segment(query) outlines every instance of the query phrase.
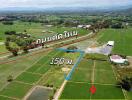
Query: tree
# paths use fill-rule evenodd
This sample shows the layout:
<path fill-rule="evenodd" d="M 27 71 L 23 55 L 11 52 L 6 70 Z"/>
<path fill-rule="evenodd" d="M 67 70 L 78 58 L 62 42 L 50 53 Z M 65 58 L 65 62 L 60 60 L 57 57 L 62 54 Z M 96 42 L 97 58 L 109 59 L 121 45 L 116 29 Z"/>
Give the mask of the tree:
<path fill-rule="evenodd" d="M 9 49 L 10 53 L 11 51 L 13 55 L 16 56 L 18 55 L 19 48 L 13 47 L 15 48 L 10 47 Z"/>
<path fill-rule="evenodd" d="M 11 52 L 14 56 L 17 56 L 18 54 L 19 48 L 14 46 L 12 46 L 10 45 L 11 39 L 10 41 L 6 41 L 5 44 L 7 50 Z M 8 40 L 7 38 L 6 40 Z"/>
<path fill-rule="evenodd" d="M 95 33 L 95 26 L 93 25 L 91 25 L 89 29 L 90 30 L 94 33 Z"/>
<path fill-rule="evenodd" d="M 117 22 L 115 24 L 114 22 L 111 26 L 111 28 L 119 29 L 124 28 L 122 24 L 123 23 Z"/>
<path fill-rule="evenodd" d="M 132 78 L 125 77 L 125 78 L 121 80 L 118 84 L 119 85 L 124 89 L 127 91 L 132 91 Z"/>
<path fill-rule="evenodd" d="M 6 30 L 5 35 L 16 35 L 16 31 L 7 31 Z"/>

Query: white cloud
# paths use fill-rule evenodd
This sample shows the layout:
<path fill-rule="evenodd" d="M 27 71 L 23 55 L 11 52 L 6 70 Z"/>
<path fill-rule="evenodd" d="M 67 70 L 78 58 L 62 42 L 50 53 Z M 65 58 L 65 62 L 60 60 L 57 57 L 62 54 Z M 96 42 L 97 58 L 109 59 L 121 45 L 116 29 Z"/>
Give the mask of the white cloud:
<path fill-rule="evenodd" d="M 35 7 L 33 6 L 38 7 L 57 6 L 106 6 L 119 5 L 123 5 L 132 4 L 132 0 L 0 0 L 0 7 L 26 7 L 24 6 L 28 7 L 26 6 L 31 7 Z"/>

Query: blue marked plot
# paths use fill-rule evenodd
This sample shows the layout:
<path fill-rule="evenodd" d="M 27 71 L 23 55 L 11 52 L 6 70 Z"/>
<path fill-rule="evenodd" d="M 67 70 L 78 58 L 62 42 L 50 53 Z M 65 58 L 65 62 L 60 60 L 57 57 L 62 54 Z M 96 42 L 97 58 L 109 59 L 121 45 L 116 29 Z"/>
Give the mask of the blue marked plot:
<path fill-rule="evenodd" d="M 76 67 L 77 67 L 84 55 L 84 51 L 78 50 L 70 50 L 62 48 L 57 48 L 57 50 L 65 51 L 66 53 L 67 51 L 74 52 L 80 52 L 80 55 L 76 62 L 72 68 L 69 74 L 68 73 L 67 77 L 65 73 L 64 76 L 66 80 L 70 80 L 71 77 Z"/>

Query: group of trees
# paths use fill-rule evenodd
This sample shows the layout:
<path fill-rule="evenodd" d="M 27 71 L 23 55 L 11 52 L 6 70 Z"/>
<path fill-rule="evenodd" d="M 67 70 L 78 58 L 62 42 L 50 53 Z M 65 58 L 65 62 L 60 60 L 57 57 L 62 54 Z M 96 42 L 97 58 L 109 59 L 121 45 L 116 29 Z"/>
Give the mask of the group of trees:
<path fill-rule="evenodd" d="M 18 55 L 19 50 L 23 50 L 25 52 L 23 53 L 28 53 L 28 51 L 30 48 L 30 47 L 32 44 L 34 40 L 34 39 L 30 37 L 26 38 L 24 38 L 20 36 L 14 35 L 9 35 L 11 36 L 7 36 L 6 39 L 5 45 L 7 50 L 11 52 L 12 52 L 13 55 L 16 56 Z"/>
<path fill-rule="evenodd" d="M 105 28 L 109 28 L 120 29 L 125 27 L 126 26 L 122 24 L 124 23 L 118 22 L 113 21 L 113 22 L 110 20 L 102 20 L 104 21 L 99 21 L 91 25 L 91 26 L 92 27 L 88 28 L 94 32 L 98 32 L 99 30 L 100 29 Z"/>
<path fill-rule="evenodd" d="M 13 21 L 3 21 L 2 24 L 7 25 L 13 25 L 14 24 Z"/>
<path fill-rule="evenodd" d="M 26 32 L 28 31 L 24 30 L 24 33 L 18 33 L 15 31 L 5 31 L 5 33 L 3 34 L 8 35 L 15 35 L 20 37 L 23 38 L 25 37 L 28 38 L 30 37 L 30 34 L 26 34 Z"/>

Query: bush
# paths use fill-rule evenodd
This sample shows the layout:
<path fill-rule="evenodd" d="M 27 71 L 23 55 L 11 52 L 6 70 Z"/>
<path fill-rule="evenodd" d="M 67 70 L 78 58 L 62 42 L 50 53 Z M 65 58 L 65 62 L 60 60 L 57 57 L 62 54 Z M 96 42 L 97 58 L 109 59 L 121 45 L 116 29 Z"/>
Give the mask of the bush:
<path fill-rule="evenodd" d="M 53 95 L 50 95 L 49 98 L 49 100 L 53 100 Z"/>
<path fill-rule="evenodd" d="M 107 56 L 100 54 L 86 54 L 85 59 L 88 59 L 97 60 L 105 61 L 109 58 Z"/>
<path fill-rule="evenodd" d="M 73 46 L 70 46 L 66 49 L 71 50 L 77 50 L 78 48 L 77 47 L 72 45 Z M 67 51 L 67 53 L 72 52 L 73 53 L 75 51 Z"/>
<path fill-rule="evenodd" d="M 10 75 L 7 77 L 7 81 L 10 82 L 14 81 L 13 80 L 13 76 L 11 75 Z"/>
<path fill-rule="evenodd" d="M 57 89 L 55 87 L 53 90 L 53 93 L 56 93 Z"/>

